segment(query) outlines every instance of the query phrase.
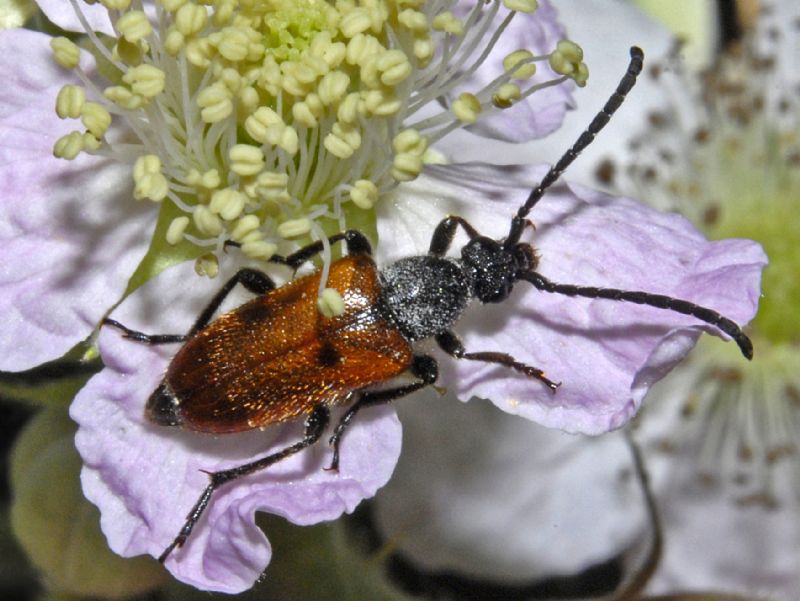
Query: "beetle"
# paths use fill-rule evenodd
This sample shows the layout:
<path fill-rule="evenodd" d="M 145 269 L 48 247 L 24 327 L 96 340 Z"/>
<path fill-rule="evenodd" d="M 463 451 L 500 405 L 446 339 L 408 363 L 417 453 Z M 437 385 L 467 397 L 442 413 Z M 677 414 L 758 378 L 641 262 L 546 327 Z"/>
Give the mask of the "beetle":
<path fill-rule="evenodd" d="M 318 442 L 330 423 L 330 407 L 349 405 L 329 436 L 334 455 L 329 470 L 338 469 L 340 441 L 360 409 L 393 401 L 437 382 L 438 362 L 430 355 L 414 351 L 414 342 L 431 338 L 452 358 L 503 365 L 540 382 L 554 393 L 560 384 L 549 380 L 540 368 L 524 364 L 503 352 L 468 352 L 452 329 L 470 302 L 499 303 L 507 299 L 516 283 L 523 280 L 542 292 L 641 304 L 689 315 L 716 327 L 735 340 L 746 359 L 752 358 L 753 344 L 736 323 L 713 310 L 679 299 L 652 293 L 554 283 L 537 272 L 538 259 L 533 247 L 520 239 L 531 223 L 526 217 L 546 191 L 604 127 L 621 104 L 643 68 L 643 51 L 633 46 L 629 66 L 609 100 L 578 139 L 548 172 L 511 219 L 508 235 L 499 241 L 482 235 L 462 217 L 448 216 L 434 228 L 428 254 L 406 257 L 378 270 L 371 256 L 370 242 L 360 231 L 350 230 L 329 237 L 329 244 L 344 242 L 348 254 L 331 264 L 326 285 L 341 293 L 345 309 L 335 316 L 322 315 L 315 304 L 322 276 L 320 270 L 277 287 L 267 274 L 251 268 L 240 269 L 211 300 L 186 335 L 151 335 L 132 330 L 110 318 L 105 323 L 121 330 L 125 337 L 147 344 L 182 343 L 162 381 L 146 403 L 146 417 L 157 424 L 217 434 L 239 432 L 305 418 L 304 438 L 277 452 L 242 465 L 209 474 L 210 481 L 187 516 L 179 533 L 158 559 L 162 562 L 187 540 L 216 489 L 233 480 L 266 468 Z M 287 256 L 273 256 L 270 260 L 296 270 L 324 249 L 319 240 Z M 211 319 L 237 283 L 258 296 L 230 312 Z M 469 238 L 458 259 L 446 256 L 459 226 Z M 415 377 L 413 382 L 375 389 L 406 372 Z"/>

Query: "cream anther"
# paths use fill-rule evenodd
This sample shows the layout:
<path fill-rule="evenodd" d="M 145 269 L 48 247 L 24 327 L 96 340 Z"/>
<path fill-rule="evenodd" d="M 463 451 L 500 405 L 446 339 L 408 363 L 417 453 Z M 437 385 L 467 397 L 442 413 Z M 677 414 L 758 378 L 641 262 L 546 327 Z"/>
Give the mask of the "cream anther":
<path fill-rule="evenodd" d="M 390 89 L 382 90 L 371 90 L 363 93 L 364 106 L 366 110 L 376 116 L 389 116 L 398 112 L 402 105 L 399 99 L 394 96 Z"/>
<path fill-rule="evenodd" d="M 145 13 L 141 11 L 129 11 L 124 14 L 117 20 L 116 27 L 117 31 L 129 42 L 135 44 L 152 33 L 152 27 Z"/>
<path fill-rule="evenodd" d="M 174 26 L 177 31 L 184 36 L 191 36 L 203 30 L 207 24 L 208 18 L 208 14 L 206 8 L 195 4 L 188 3 L 181 5 L 175 14 Z"/>
<path fill-rule="evenodd" d="M 503 66 L 506 71 L 512 75 L 515 79 L 522 80 L 528 79 L 534 75 L 536 71 L 536 65 L 530 61 L 533 59 L 533 55 L 529 50 L 522 49 L 511 53 L 504 58 L 503 62 Z"/>
<path fill-rule="evenodd" d="M 248 54 L 249 39 L 247 34 L 244 29 L 237 27 L 226 27 L 222 31 L 209 36 L 209 40 L 216 46 L 220 54 L 228 60 L 236 62 L 244 60 Z"/>
<path fill-rule="evenodd" d="M 83 150 L 84 142 L 82 134 L 76 130 L 59 138 L 54 145 L 53 154 L 56 158 L 60 158 L 68 160 L 72 160 Z"/>
<path fill-rule="evenodd" d="M 215 254 L 207 253 L 195 260 L 195 272 L 199 275 L 208 277 L 213 279 L 219 274 L 219 261 Z"/>
<path fill-rule="evenodd" d="M 346 38 L 352 38 L 358 34 L 366 31 L 371 28 L 372 24 L 369 11 L 365 8 L 354 8 L 341 19 L 339 25 L 340 30 Z"/>
<path fill-rule="evenodd" d="M 241 251 L 247 256 L 256 259 L 268 260 L 270 258 L 277 252 L 277 245 L 271 242 L 261 240 L 256 241 L 249 241 L 242 244 Z"/>
<path fill-rule="evenodd" d="M 54 58 L 59 65 L 67 69 L 73 69 L 79 64 L 80 52 L 78 46 L 68 39 L 64 37 L 56 37 L 50 40 L 50 47 L 54 54 Z"/>
<path fill-rule="evenodd" d="M 452 14 L 450 11 L 445 11 L 435 16 L 432 22 L 433 29 L 454 35 L 461 36 L 464 32 L 463 22 Z"/>
<path fill-rule="evenodd" d="M 209 123 L 216 123 L 230 116 L 233 110 L 232 96 L 230 91 L 225 85 L 220 82 L 216 82 L 202 90 L 198 95 L 197 102 L 201 109 L 201 117 L 204 122 Z"/>
<path fill-rule="evenodd" d="M 357 121 L 359 114 L 363 113 L 361 94 L 354 92 L 348 94 L 340 104 L 337 110 L 337 117 L 340 122 L 348 124 L 353 124 Z"/>
<path fill-rule="evenodd" d="M 165 74 L 161 69 L 149 64 L 143 64 L 130 69 L 121 79 L 130 86 L 133 93 L 148 99 L 152 99 L 163 91 L 165 86 Z"/>
<path fill-rule="evenodd" d="M 323 143 L 325 148 L 336 157 L 344 160 L 352 156 L 355 149 L 350 146 L 346 141 L 333 133 L 329 133 L 325 138 Z"/>
<path fill-rule="evenodd" d="M 100 0 L 101 4 L 108 9 L 113 10 L 120 10 L 120 11 L 128 9 L 130 5 L 130 0 Z"/>
<path fill-rule="evenodd" d="M 398 22 L 413 32 L 420 33 L 426 32 L 428 29 L 428 19 L 424 13 L 408 8 L 401 11 L 398 15 Z"/>
<path fill-rule="evenodd" d="M 61 88 L 56 99 L 56 113 L 61 119 L 72 118 L 74 119 L 80 117 L 81 110 L 86 100 L 85 90 L 79 86 L 71 84 L 67 84 Z"/>
<path fill-rule="evenodd" d="M 582 49 L 576 44 L 568 40 L 562 40 L 557 43 L 556 50 L 549 56 L 549 63 L 552 69 L 557 73 L 570 77 L 580 86 L 585 85 L 588 77 L 588 69 L 582 61 L 583 55 Z"/>
<path fill-rule="evenodd" d="M 168 30 L 164 43 L 164 47 L 169 54 L 173 56 L 176 56 L 183 46 L 185 41 L 185 36 L 173 27 Z"/>
<path fill-rule="evenodd" d="M 204 69 L 209 67 L 211 63 L 211 58 L 214 53 L 212 46 L 206 37 L 201 39 L 191 39 L 186 42 L 185 53 L 187 60 L 194 66 Z"/>
<path fill-rule="evenodd" d="M 211 197 L 209 208 L 212 212 L 218 214 L 224 221 L 232 221 L 239 218 L 244 208 L 247 198 L 243 192 L 230 188 L 214 191 Z"/>
<path fill-rule="evenodd" d="M 338 67 L 345 59 L 347 46 L 342 42 L 332 42 L 332 37 L 330 31 L 323 31 L 316 34 L 310 46 L 310 51 L 313 56 L 319 57 L 326 62 L 329 68 L 334 69 Z"/>
<path fill-rule="evenodd" d="M 299 148 L 299 137 L 296 129 L 287 126 L 282 129 L 278 140 L 276 146 L 282 149 L 292 156 L 296 154 Z"/>
<path fill-rule="evenodd" d="M 433 57 L 435 48 L 433 41 L 429 36 L 422 36 L 414 40 L 413 47 L 413 54 L 417 59 L 420 67 L 427 66 L 430 61 Z"/>
<path fill-rule="evenodd" d="M 168 243 L 169 244 L 174 246 L 183 240 L 183 236 L 190 222 L 189 218 L 186 216 L 181 216 L 173 219 L 169 226 L 165 237 Z"/>
<path fill-rule="evenodd" d="M 231 161 L 231 170 L 238 175 L 246 177 L 258 174 L 263 169 L 265 158 L 260 148 L 251 145 L 243 144 L 236 144 L 229 150 L 229 157 Z"/>
<path fill-rule="evenodd" d="M 365 210 L 371 209 L 377 200 L 379 192 L 377 186 L 371 181 L 363 179 L 356 181 L 350 191 L 350 197 L 353 203 L 358 207 Z"/>
<path fill-rule="evenodd" d="M 159 173 L 161 172 L 162 165 L 160 157 L 154 154 L 142 155 L 135 161 L 133 169 L 133 175 L 134 179 L 138 179 L 148 174 Z"/>
<path fill-rule="evenodd" d="M 345 310 L 345 306 L 344 301 L 340 293 L 336 290 L 332 288 L 325 288 L 317 299 L 317 305 L 320 312 L 325 318 L 332 318 L 343 314 Z"/>
<path fill-rule="evenodd" d="M 452 103 L 452 112 L 462 123 L 469 124 L 476 122 L 482 109 L 479 99 L 473 94 L 465 92 L 459 95 L 458 99 Z"/>
<path fill-rule="evenodd" d="M 246 235 L 250 233 L 258 230 L 261 224 L 259 218 L 255 215 L 246 215 L 238 219 L 230 233 L 231 239 L 240 243 Z"/>
<path fill-rule="evenodd" d="M 347 91 L 350 79 L 343 71 L 334 71 L 324 75 L 318 86 L 318 92 L 319 98 L 324 105 L 332 105 L 340 101 L 344 96 Z"/>
<path fill-rule="evenodd" d="M 111 116 L 107 110 L 100 104 L 93 102 L 85 102 L 81 108 L 81 120 L 83 124 L 92 135 L 97 138 L 102 138 L 110 125 L 111 121 Z"/>
<path fill-rule="evenodd" d="M 244 125 L 247 132 L 253 139 L 261 143 L 266 143 L 268 139 L 268 129 L 273 126 L 279 126 L 283 127 L 283 122 L 280 116 L 271 108 L 263 106 L 260 107 L 246 119 Z"/>
<path fill-rule="evenodd" d="M 187 0 L 158 0 L 161 5 L 169 12 L 175 12 L 185 4 L 186 4 Z"/>
<path fill-rule="evenodd" d="M 308 217 L 284 221 L 277 228 L 277 234 L 283 238 L 288 239 L 306 235 L 311 231 L 311 223 Z"/>
<path fill-rule="evenodd" d="M 421 157 L 417 155 L 408 153 L 399 153 L 394 158 L 393 162 L 392 175 L 396 180 L 401 182 L 413 180 L 420 174 L 424 165 Z"/>
<path fill-rule="evenodd" d="M 417 130 L 410 128 L 402 131 L 396 135 L 392 142 L 393 147 L 396 152 L 414 152 L 421 154 L 426 145 L 422 137 Z"/>
<path fill-rule="evenodd" d="M 133 173 L 134 185 L 134 198 L 139 199 L 146 198 L 158 203 L 166 197 L 168 190 L 168 182 L 161 172 L 161 160 L 157 155 L 153 154 L 145 155 L 139 157 L 134 164 Z"/>
<path fill-rule="evenodd" d="M 292 116 L 297 123 L 308 128 L 313 128 L 318 126 L 317 116 L 313 113 L 309 105 L 304 101 L 293 103 L 292 110 Z"/>
<path fill-rule="evenodd" d="M 398 84 L 405 80 L 412 72 L 412 68 L 405 53 L 400 50 L 388 50 L 378 57 L 377 62 L 377 68 L 381 73 L 380 77 L 381 83 L 387 86 L 393 86 Z"/>
<path fill-rule="evenodd" d="M 289 181 L 288 173 L 265 171 L 258 175 L 256 182 L 256 189 L 258 194 L 266 199 L 279 200 L 285 194 Z"/>
<path fill-rule="evenodd" d="M 89 132 L 84 132 L 82 135 L 83 150 L 86 152 L 97 150 L 101 145 L 100 139 L 98 139 Z"/>
<path fill-rule="evenodd" d="M 260 101 L 260 97 L 256 89 L 251 86 L 243 86 L 238 93 L 239 102 L 241 107 L 244 111 L 245 114 L 250 114 L 257 109 Z"/>
<path fill-rule="evenodd" d="M 503 0 L 503 5 L 510 10 L 526 13 L 534 13 L 538 8 L 538 4 L 537 0 Z"/>
<path fill-rule="evenodd" d="M 500 86 L 497 91 L 493 96 L 493 104 L 499 108 L 504 109 L 511 107 L 513 102 L 521 98 L 521 91 L 518 85 L 509 82 Z"/>
<path fill-rule="evenodd" d="M 197 205 L 193 212 L 193 220 L 198 230 L 205 235 L 218 236 L 224 229 L 223 224 L 220 218 L 210 210 L 208 206 L 204 205 Z"/>
<path fill-rule="evenodd" d="M 124 86 L 112 86 L 105 89 L 103 93 L 104 97 L 105 97 L 121 107 L 130 110 L 135 110 L 144 105 L 145 101 L 143 97 L 134 93 Z"/>
<path fill-rule="evenodd" d="M 346 53 L 346 60 L 349 65 L 363 65 L 369 60 L 380 54 L 386 50 L 378 40 L 373 35 L 358 34 L 347 42 Z"/>

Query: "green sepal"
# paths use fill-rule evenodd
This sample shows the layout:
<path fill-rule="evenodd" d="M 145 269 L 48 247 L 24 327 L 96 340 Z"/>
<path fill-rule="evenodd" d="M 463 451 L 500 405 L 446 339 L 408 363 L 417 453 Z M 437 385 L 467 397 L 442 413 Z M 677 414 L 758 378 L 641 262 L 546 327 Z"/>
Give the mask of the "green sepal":
<path fill-rule="evenodd" d="M 41 573 L 51 592 L 114 599 L 123 599 L 152 590 L 165 580 L 165 570 L 150 557 L 122 558 L 110 550 L 101 531 L 99 510 L 82 496 L 80 481 L 81 459 L 74 446 L 76 426 L 70 419 L 65 408 L 52 407 L 40 411 L 22 431 L 11 454 L 11 485 L 12 489 L 11 524 L 14 533 L 32 563 Z"/>
<path fill-rule="evenodd" d="M 58 406 L 67 407 L 77 393 L 91 377 L 102 369 L 102 363 L 87 343 L 80 343 L 59 359 L 52 361 L 22 372 L 0 372 L 0 397 L 8 400 L 19 401 L 45 406 Z"/>
<path fill-rule="evenodd" d="M 147 252 L 129 280 L 124 298 L 169 267 L 187 261 L 196 259 L 208 251 L 185 240 L 173 246 L 166 241 L 166 233 L 174 218 L 185 215 L 182 211 L 171 202 L 162 202 L 155 229 Z"/>

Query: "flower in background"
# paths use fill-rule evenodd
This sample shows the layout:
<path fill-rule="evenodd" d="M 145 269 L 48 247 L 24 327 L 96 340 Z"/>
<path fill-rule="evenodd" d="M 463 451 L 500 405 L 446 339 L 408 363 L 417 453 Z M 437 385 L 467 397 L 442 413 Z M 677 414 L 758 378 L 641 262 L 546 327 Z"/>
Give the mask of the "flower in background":
<path fill-rule="evenodd" d="M 800 409 L 800 323 L 793 308 L 800 295 L 796 274 L 800 266 L 796 243 L 800 233 L 795 216 L 800 207 L 800 108 L 797 91 L 800 82 L 792 63 L 800 48 L 796 5 L 791 2 L 765 3 L 744 36 L 725 47 L 711 69 L 699 75 L 689 72 L 675 59 L 654 71 L 666 97 L 675 100 L 671 106 L 652 114 L 650 131 L 634 142 L 636 161 L 617 167 L 619 186 L 687 216 L 713 240 L 737 235 L 761 241 L 771 259 L 763 278 L 763 296 L 758 314 L 749 327 L 758 360 L 742 363 L 726 349 L 703 343 L 671 381 L 672 387 L 659 389 L 643 418 L 641 439 L 650 443 L 648 453 L 657 476 L 668 536 L 664 562 L 652 585 L 653 593 L 686 589 L 721 590 L 781 599 L 795 599 L 800 593 Z"/>
<path fill-rule="evenodd" d="M 784 2 L 766 6 L 759 16 L 757 30 L 724 51 L 709 73 L 697 75 L 674 61 L 651 68 L 656 77 L 643 78 L 641 89 L 649 88 L 662 105 L 640 136 L 630 153 L 636 160 L 605 162 L 600 174 L 616 173 L 610 187 L 665 208 L 684 212 L 711 238 L 742 236 L 762 241 L 772 261 L 764 274 L 762 309 L 748 329 L 756 349 L 753 363 L 742 362 L 735 349 L 704 338 L 682 366 L 652 389 L 634 432 L 645 448 L 664 524 L 665 550 L 649 591 L 653 594 L 725 593 L 753 598 L 792 600 L 800 596 L 800 549 L 798 440 L 800 417 L 797 391 L 798 351 L 793 308 L 797 297 L 796 232 L 798 201 L 798 80 L 791 61 L 797 54 L 796 3 Z M 515 585 L 513 578 L 565 575 L 592 564 L 586 558 L 611 557 L 626 550 L 637 535 L 639 504 L 630 494 L 630 483 L 612 475 L 597 485 L 592 478 L 597 470 L 625 464 L 620 449 L 602 449 L 599 441 L 572 441 L 576 450 L 559 454 L 542 466 L 534 455 L 536 429 L 488 423 L 489 441 L 483 431 L 461 428 L 454 434 L 447 429 L 458 417 L 441 408 L 427 414 L 417 405 L 416 413 L 399 411 L 405 425 L 422 431 L 405 449 L 394 478 L 375 499 L 379 525 L 388 540 L 425 570 L 478 575 Z M 560 536 L 565 527 L 582 523 L 568 512 L 578 511 L 589 503 L 598 523 L 570 536 Z M 434 536 L 421 536 L 415 516 L 421 513 L 434 527 Z M 563 553 L 573 561 L 557 560 L 577 536 L 585 540 L 581 553 Z M 566 478 L 587 484 L 562 499 Z M 497 495 L 471 489 L 488 478 Z M 438 453 L 433 478 L 420 468 Z M 606 148 L 603 136 L 594 146 L 596 154 Z M 509 492 L 517 481 L 527 493 Z M 592 461 L 582 461 L 581 452 L 595 455 Z M 675 104 L 664 110 L 664 99 Z M 591 555 L 600 547 L 606 555 Z"/>

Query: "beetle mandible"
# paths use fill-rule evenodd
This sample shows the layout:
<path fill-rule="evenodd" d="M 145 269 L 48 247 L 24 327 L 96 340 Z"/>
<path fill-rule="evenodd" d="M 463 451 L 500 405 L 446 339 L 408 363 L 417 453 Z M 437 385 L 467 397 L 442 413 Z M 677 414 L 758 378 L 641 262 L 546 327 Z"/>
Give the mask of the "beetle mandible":
<path fill-rule="evenodd" d="M 538 260 L 532 245 L 520 241 L 531 209 L 608 122 L 634 84 L 643 67 L 643 52 L 634 46 L 628 68 L 612 95 L 584 132 L 548 172 L 512 218 L 507 236 L 497 241 L 482 235 L 462 217 L 448 216 L 434 229 L 428 254 L 403 258 L 379 270 L 371 257 L 370 243 L 362 233 L 352 229 L 330 237 L 328 243 L 344 242 L 348 255 L 332 263 L 326 285 L 341 292 L 345 310 L 329 318 L 320 313 L 315 302 L 321 279 L 320 270 L 277 287 L 267 274 L 247 267 L 238 271 L 211 300 L 186 335 L 150 335 L 129 329 L 112 318 L 104 322 L 121 330 L 126 337 L 147 344 L 183 343 L 146 405 L 146 418 L 158 424 L 217 434 L 238 432 L 305 418 L 304 438 L 278 452 L 226 470 L 210 473 L 210 481 L 191 510 L 180 532 L 158 558 L 162 562 L 187 540 L 217 487 L 267 467 L 318 442 L 330 422 L 330 408 L 351 403 L 334 428 L 330 440 L 333 450 L 332 471 L 338 468 L 341 437 L 360 409 L 396 400 L 437 382 L 438 364 L 432 356 L 414 351 L 414 343 L 430 337 L 453 358 L 503 365 L 539 381 L 555 393 L 559 384 L 548 379 L 541 369 L 518 362 L 509 354 L 498 352 L 468 352 L 452 329 L 470 302 L 499 303 L 507 299 L 515 283 L 523 281 L 546 293 L 632 302 L 689 315 L 720 329 L 737 343 L 744 356 L 752 359 L 753 345 L 737 324 L 715 311 L 687 301 L 652 293 L 554 283 L 536 271 Z M 319 240 L 287 256 L 273 256 L 270 261 L 297 269 L 324 249 Z M 238 283 L 258 297 L 211 321 L 224 299 Z M 458 259 L 446 256 L 459 226 L 469 238 Z M 371 388 L 407 372 L 415 378 L 413 382 L 380 389 Z"/>

